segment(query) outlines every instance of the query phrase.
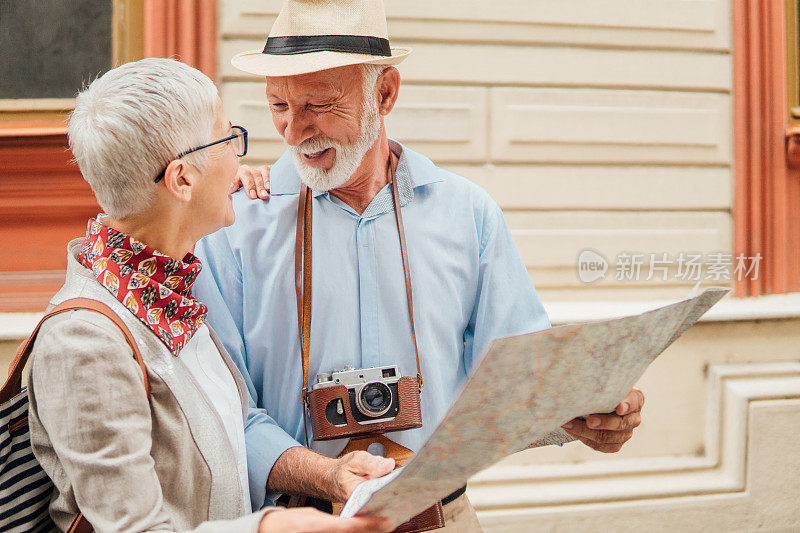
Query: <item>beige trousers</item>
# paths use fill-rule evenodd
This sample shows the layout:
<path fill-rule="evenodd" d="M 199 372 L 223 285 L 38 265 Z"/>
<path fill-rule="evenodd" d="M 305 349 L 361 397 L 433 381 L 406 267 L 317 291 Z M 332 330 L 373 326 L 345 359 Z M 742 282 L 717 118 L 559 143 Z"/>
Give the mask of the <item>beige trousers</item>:
<path fill-rule="evenodd" d="M 443 511 L 445 522 L 445 527 L 437 530 L 435 532 L 453 533 L 457 532 L 462 533 L 480 533 L 483 531 L 480 525 L 475 511 L 466 494 L 464 494 L 443 507 Z"/>

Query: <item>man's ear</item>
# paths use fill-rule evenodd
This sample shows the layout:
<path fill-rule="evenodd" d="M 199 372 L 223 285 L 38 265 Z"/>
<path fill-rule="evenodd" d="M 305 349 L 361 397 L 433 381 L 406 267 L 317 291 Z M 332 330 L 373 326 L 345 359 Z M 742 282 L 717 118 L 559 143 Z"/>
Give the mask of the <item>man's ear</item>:
<path fill-rule="evenodd" d="M 191 200 L 194 187 L 196 185 L 197 173 L 193 172 L 193 168 L 180 158 L 171 162 L 166 169 L 163 181 L 165 187 L 171 195 L 180 201 L 187 202 Z"/>
<path fill-rule="evenodd" d="M 379 102 L 378 102 L 380 114 L 384 116 L 389 114 L 392 110 L 397 100 L 399 94 L 400 80 L 400 72 L 394 67 L 386 67 L 378 79 Z"/>

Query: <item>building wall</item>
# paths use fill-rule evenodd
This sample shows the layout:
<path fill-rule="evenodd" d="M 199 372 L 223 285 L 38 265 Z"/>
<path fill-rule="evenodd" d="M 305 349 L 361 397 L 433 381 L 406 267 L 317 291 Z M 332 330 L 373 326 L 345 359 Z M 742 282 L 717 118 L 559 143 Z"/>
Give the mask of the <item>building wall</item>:
<path fill-rule="evenodd" d="M 616 281 L 613 263 L 603 281 L 584 286 L 576 274 L 576 260 L 581 250 L 594 249 L 612 263 L 621 252 L 668 254 L 671 260 L 681 252 L 732 252 L 731 0 L 654 0 L 643 3 L 624 0 L 554 2 L 547 0 L 453 0 L 426 2 L 419 0 L 386 0 L 392 42 L 415 50 L 399 67 L 403 80 L 399 102 L 387 121 L 389 135 L 485 187 L 503 208 L 525 261 L 544 300 L 622 299 L 684 296 L 695 281 L 675 279 L 675 271 L 646 280 L 650 271 L 643 267 L 641 282 Z M 228 61 L 240 50 L 261 48 L 280 5 L 279 1 L 220 1 L 219 79 L 226 110 L 233 121 L 245 123 L 251 132 L 250 163 L 272 162 L 284 149 L 267 112 L 263 80 L 235 70 Z"/>

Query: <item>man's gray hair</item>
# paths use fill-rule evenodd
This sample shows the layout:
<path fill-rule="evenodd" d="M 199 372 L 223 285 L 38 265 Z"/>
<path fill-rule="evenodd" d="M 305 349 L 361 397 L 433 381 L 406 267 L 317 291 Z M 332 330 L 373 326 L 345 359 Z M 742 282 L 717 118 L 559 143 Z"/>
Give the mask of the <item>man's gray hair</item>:
<path fill-rule="evenodd" d="M 373 96 L 377 81 L 380 76 L 387 67 L 382 65 L 367 64 L 363 64 L 363 85 L 364 97 Z"/>
<path fill-rule="evenodd" d="M 125 64 L 104 74 L 77 95 L 75 108 L 71 115 L 68 128 L 69 144 L 83 176 L 92 188 L 102 209 L 112 218 L 121 219 L 143 212 L 150 206 L 156 191 L 155 177 L 182 152 L 210 142 L 215 119 L 215 110 L 218 92 L 213 82 L 198 70 L 172 59 L 150 58 Z M 201 149 L 182 158 L 203 172 L 207 163 L 207 153 Z"/>

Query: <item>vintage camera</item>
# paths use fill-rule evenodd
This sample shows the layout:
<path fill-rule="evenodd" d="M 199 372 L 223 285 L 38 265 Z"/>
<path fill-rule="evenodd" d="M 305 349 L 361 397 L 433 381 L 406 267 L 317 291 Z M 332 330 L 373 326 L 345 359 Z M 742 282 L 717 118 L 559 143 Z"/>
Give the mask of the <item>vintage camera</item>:
<path fill-rule="evenodd" d="M 346 366 L 343 370 L 317 375 L 316 383 L 308 393 L 308 407 L 315 440 L 326 440 L 370 435 L 421 427 L 422 423 L 419 385 L 416 377 L 402 377 L 397 365 L 362 369 L 355 369 Z"/>

